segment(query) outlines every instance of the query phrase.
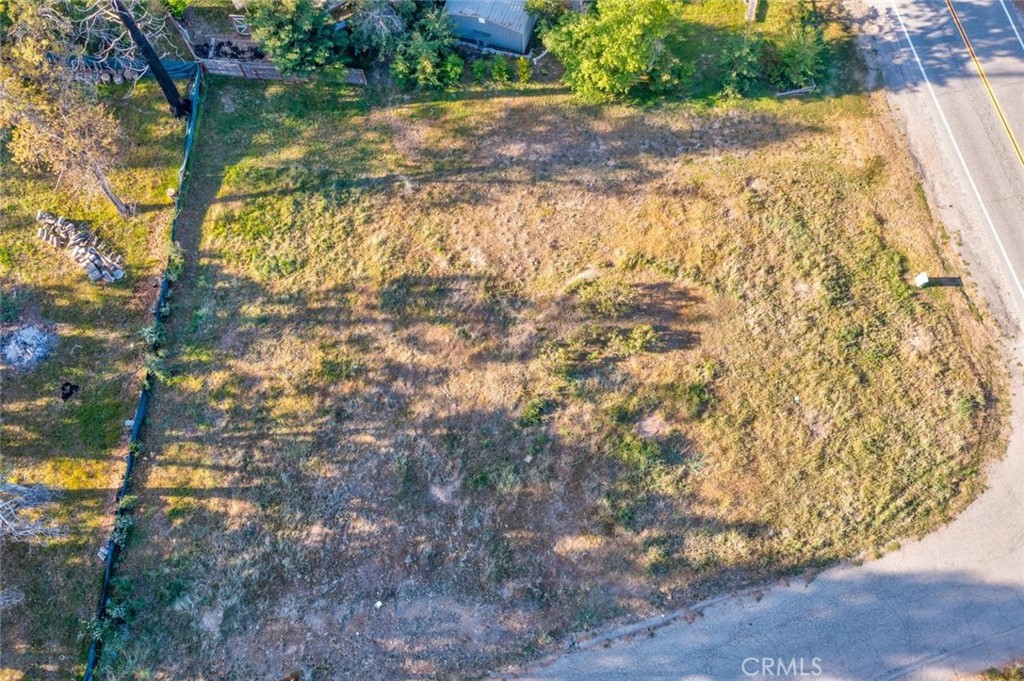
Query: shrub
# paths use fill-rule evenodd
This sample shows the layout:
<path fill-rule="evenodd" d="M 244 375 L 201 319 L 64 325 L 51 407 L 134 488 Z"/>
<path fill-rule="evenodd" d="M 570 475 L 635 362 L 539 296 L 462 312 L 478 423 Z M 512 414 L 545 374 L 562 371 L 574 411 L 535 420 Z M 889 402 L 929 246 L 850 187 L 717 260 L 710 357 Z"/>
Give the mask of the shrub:
<path fill-rule="evenodd" d="M 136 495 L 129 494 L 122 497 L 118 504 L 118 510 L 125 512 L 130 512 L 139 506 L 139 497 Z"/>
<path fill-rule="evenodd" d="M 457 54 L 452 51 L 445 59 L 442 65 L 442 70 L 441 79 L 443 84 L 448 87 L 456 86 L 461 80 L 465 64 L 464 60 Z"/>
<path fill-rule="evenodd" d="M 543 418 L 555 410 L 557 403 L 551 398 L 544 396 L 536 396 L 527 402 L 518 421 L 520 427 L 526 427 L 539 425 L 543 422 Z"/>
<path fill-rule="evenodd" d="M 769 77 L 777 87 L 789 87 L 798 88 L 807 86 L 820 72 L 822 65 L 822 56 L 824 47 L 819 31 L 812 26 L 792 27 L 789 33 L 777 46 L 777 61 L 773 64 Z"/>
<path fill-rule="evenodd" d="M 582 282 L 576 289 L 580 310 L 586 314 L 601 318 L 613 319 L 622 317 L 630 309 L 632 301 L 629 289 L 621 283 L 605 279 L 598 279 Z"/>
<path fill-rule="evenodd" d="M 518 82 L 521 84 L 526 84 L 531 80 L 532 74 L 532 62 L 526 57 L 519 57 L 516 61 L 516 67 Z"/>
<path fill-rule="evenodd" d="M 743 40 L 732 44 L 724 50 L 720 61 L 723 74 L 723 93 L 727 96 L 740 96 L 748 93 L 760 78 L 762 74 L 763 41 L 757 33 L 749 32 L 744 35 Z"/>
<path fill-rule="evenodd" d="M 963 395 L 956 400 L 954 409 L 957 416 L 962 420 L 968 421 L 973 419 L 981 410 L 981 404 L 979 400 L 973 396 Z"/>
<path fill-rule="evenodd" d="M 162 325 L 158 322 L 154 321 L 153 323 L 143 328 L 140 332 L 141 338 L 148 344 L 154 347 L 160 345 L 164 339 L 164 330 Z"/>
<path fill-rule="evenodd" d="M 640 324 L 632 329 L 629 334 L 624 340 L 624 346 L 627 352 L 631 354 L 638 354 L 655 348 L 657 344 L 657 332 L 651 324 Z"/>
<path fill-rule="evenodd" d="M 645 440 L 634 434 L 628 433 L 617 440 L 614 446 L 613 453 L 618 460 L 625 464 L 632 470 L 639 473 L 647 473 L 661 462 L 661 449 L 658 444 Z"/>
<path fill-rule="evenodd" d="M 486 83 L 490 76 L 490 61 L 482 59 L 477 59 L 472 63 L 471 70 L 471 75 L 474 82 L 481 85 Z"/>
<path fill-rule="evenodd" d="M 511 80 L 511 74 L 508 63 L 503 57 L 496 55 L 492 58 L 490 72 L 492 81 L 500 85 L 507 85 Z"/>
<path fill-rule="evenodd" d="M 144 364 L 147 375 L 158 382 L 166 382 L 171 377 L 160 354 L 156 353 L 149 353 L 146 358 Z"/>
<path fill-rule="evenodd" d="M 248 5 L 249 23 L 253 38 L 262 44 L 271 60 L 284 75 L 309 73 L 342 63 L 347 45 L 347 31 L 336 30 L 330 16 L 324 9 L 313 4 L 312 0 L 252 0 Z"/>
<path fill-rule="evenodd" d="M 111 537 L 116 545 L 123 547 L 127 541 L 129 533 L 134 523 L 133 516 L 125 514 L 121 514 L 116 517 Z"/>
<path fill-rule="evenodd" d="M 168 256 L 168 260 L 166 273 L 169 281 L 173 283 L 177 281 L 184 270 L 185 260 L 183 249 L 179 241 L 174 241 L 171 245 L 170 251 Z"/>
<path fill-rule="evenodd" d="M 683 404 L 689 418 L 696 420 L 704 416 L 710 407 L 713 399 L 710 388 L 705 383 L 692 383 L 685 386 L 682 391 Z"/>

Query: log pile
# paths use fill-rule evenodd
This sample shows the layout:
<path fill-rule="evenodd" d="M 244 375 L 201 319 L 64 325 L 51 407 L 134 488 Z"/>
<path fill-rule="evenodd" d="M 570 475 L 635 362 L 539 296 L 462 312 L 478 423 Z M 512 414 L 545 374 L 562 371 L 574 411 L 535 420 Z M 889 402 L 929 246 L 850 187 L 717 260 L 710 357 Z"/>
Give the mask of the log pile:
<path fill-rule="evenodd" d="M 121 84 L 128 80 L 136 80 L 140 77 L 141 73 L 135 69 L 97 64 L 86 64 L 82 63 L 76 65 L 73 74 L 74 79 L 79 82 L 95 84 L 112 82 L 116 84 Z"/>
<path fill-rule="evenodd" d="M 104 253 L 101 240 L 86 229 L 51 213 L 38 211 L 35 219 L 41 224 L 36 235 L 55 248 L 65 250 L 68 256 L 84 270 L 91 281 L 111 283 L 121 280 L 124 276 L 124 262 L 120 255 Z"/>

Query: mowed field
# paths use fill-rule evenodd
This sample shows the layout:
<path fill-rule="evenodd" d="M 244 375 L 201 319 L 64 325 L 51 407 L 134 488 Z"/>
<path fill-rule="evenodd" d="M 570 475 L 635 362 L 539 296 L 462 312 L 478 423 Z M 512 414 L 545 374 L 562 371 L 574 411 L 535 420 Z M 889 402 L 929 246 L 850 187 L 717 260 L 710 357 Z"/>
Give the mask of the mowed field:
<path fill-rule="evenodd" d="M 127 446 L 124 420 L 132 418 L 140 387 L 145 350 L 138 331 L 151 321 L 150 309 L 157 297 L 156 283 L 166 261 L 172 205 L 164 191 L 177 183 L 176 173 L 182 158 L 183 123 L 171 119 L 156 83 L 142 81 L 130 97 L 126 87 L 105 92 L 126 132 L 126 165 L 111 175 L 111 182 L 124 200 L 139 205 L 139 216 L 123 221 L 102 195 L 91 197 L 66 183 L 55 188 L 52 176 L 21 172 L 6 154 L 0 156 L 0 293 L 3 305 L 0 338 L 26 325 L 42 326 L 58 336 L 50 357 L 28 372 L 2 367 L 0 450 L 0 470 L 7 480 L 25 484 L 44 483 L 63 495 L 37 511 L 67 532 L 46 545 L 5 541 L 0 558 L 0 587 L 24 594 L 22 603 L 0 613 L 0 680 L 68 679 L 84 669 L 85 625 L 95 611 L 103 569 L 95 554 L 109 535 L 114 492 L 120 483 Z M 126 261 L 126 278 L 113 286 L 91 284 L 84 271 L 64 254 L 36 237 L 35 212 L 42 209 L 84 224 Z M 64 381 L 79 385 L 80 391 L 64 403 L 59 396 Z"/>
<path fill-rule="evenodd" d="M 783 575 L 808 573 L 839 559 L 869 557 L 942 525 L 983 489 L 985 462 L 1000 453 L 1005 393 L 995 334 L 967 288 L 913 289 L 915 273 L 966 275 L 931 212 L 880 95 L 848 94 L 802 101 L 762 100 L 696 108 L 582 107 L 556 86 L 476 91 L 373 103 L 334 86 L 254 84 L 210 78 L 184 243 L 189 259 L 168 334 L 167 374 L 150 417 L 134 540 L 122 570 L 135 602 L 127 646 L 113 662 L 112 678 L 279 678 L 296 671 L 308 678 L 462 677 L 563 644 L 572 635 Z"/>

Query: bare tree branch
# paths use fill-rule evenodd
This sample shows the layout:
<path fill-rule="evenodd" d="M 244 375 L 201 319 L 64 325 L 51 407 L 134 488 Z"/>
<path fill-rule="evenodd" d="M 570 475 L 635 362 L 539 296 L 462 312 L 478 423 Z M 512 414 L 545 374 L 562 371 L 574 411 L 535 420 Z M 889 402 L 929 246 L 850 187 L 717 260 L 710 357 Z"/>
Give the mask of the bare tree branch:
<path fill-rule="evenodd" d="M 47 0 L 50 4 L 46 11 L 54 26 L 59 25 L 79 55 L 87 55 L 105 60 L 119 60 L 124 68 L 122 76 L 135 82 L 146 73 L 146 65 L 138 53 L 138 49 L 119 17 L 116 9 L 110 0 Z M 124 0 L 123 4 L 162 59 L 169 57 L 182 58 L 178 42 L 171 29 L 165 13 L 158 13 L 154 6 L 143 0 Z M 83 60 L 76 60 L 75 65 L 80 80 L 93 83 L 99 75 L 93 72 Z"/>
<path fill-rule="evenodd" d="M 0 488 L 0 539 L 10 539 L 14 541 L 30 541 L 62 536 L 65 532 L 64 528 L 37 519 L 26 517 L 24 511 L 52 502 L 61 495 L 45 485 L 35 485 L 25 486 L 12 483 L 1 483 Z"/>

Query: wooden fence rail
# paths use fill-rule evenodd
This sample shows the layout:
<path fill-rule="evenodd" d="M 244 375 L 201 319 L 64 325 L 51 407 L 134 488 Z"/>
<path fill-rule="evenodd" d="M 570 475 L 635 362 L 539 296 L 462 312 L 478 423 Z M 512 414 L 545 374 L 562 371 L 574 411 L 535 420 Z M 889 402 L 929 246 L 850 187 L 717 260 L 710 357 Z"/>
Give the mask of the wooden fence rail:
<path fill-rule="evenodd" d="M 307 79 L 300 77 L 283 77 L 279 70 L 271 63 L 267 61 L 251 61 L 231 59 L 199 59 L 205 73 L 209 74 L 233 77 L 240 77 L 255 80 L 283 80 L 291 82 L 300 82 Z M 367 85 L 365 73 L 362 69 L 347 69 L 344 82 L 353 85 Z"/>

